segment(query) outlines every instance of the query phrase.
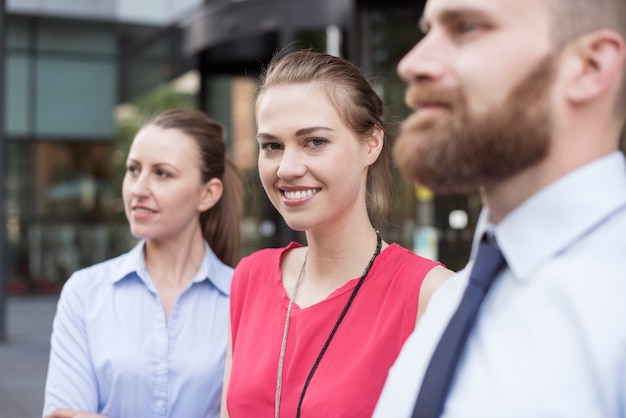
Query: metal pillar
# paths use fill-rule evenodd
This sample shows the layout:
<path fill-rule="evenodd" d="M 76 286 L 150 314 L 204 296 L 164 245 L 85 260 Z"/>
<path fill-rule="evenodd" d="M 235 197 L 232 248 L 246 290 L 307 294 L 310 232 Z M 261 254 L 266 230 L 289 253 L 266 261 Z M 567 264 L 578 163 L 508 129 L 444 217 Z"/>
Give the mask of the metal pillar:
<path fill-rule="evenodd" d="M 5 0 L 0 0 L 0 342 L 4 342 L 7 338 L 6 327 L 6 302 L 5 293 L 6 279 L 5 274 L 7 270 L 6 265 L 6 197 L 5 190 L 6 168 L 6 155 L 5 120 L 5 59 L 6 25 Z"/>

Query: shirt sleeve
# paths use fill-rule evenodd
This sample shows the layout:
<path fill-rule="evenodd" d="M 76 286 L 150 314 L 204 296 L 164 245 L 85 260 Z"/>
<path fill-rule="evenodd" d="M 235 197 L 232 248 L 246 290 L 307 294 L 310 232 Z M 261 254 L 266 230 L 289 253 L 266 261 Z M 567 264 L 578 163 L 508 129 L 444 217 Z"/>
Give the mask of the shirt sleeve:
<path fill-rule="evenodd" d="M 85 322 L 85 299 L 80 286 L 85 284 L 85 277 L 81 277 L 81 272 L 77 272 L 67 281 L 61 293 L 53 323 L 49 363 L 45 389 L 44 414 L 55 408 L 69 408 L 93 412 L 97 412 L 98 405 L 97 382 L 91 361 Z"/>

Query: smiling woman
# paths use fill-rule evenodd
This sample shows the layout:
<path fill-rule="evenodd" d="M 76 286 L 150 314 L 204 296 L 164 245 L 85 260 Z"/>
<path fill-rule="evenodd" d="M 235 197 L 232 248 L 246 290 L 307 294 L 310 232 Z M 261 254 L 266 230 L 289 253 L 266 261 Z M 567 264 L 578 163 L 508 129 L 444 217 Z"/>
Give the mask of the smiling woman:
<path fill-rule="evenodd" d="M 412 331 L 432 292 L 451 273 L 437 262 L 420 257 L 396 244 L 384 242 L 375 227 L 382 221 L 389 201 L 389 173 L 386 131 L 381 101 L 357 67 L 344 59 L 311 51 L 302 51 L 276 56 L 264 76 L 256 105 L 259 177 L 269 198 L 291 229 L 305 232 L 308 246 L 292 243 L 283 248 L 261 250 L 242 260 L 236 268 L 233 280 L 230 315 L 231 341 L 225 376 L 228 391 L 223 400 L 222 416 L 239 417 L 264 416 L 285 417 L 362 417 L 371 415 L 389 368 L 398 354 L 402 343 Z"/>
<path fill-rule="evenodd" d="M 136 135 L 129 151 L 122 190 L 126 214 L 132 234 L 141 240 L 133 250 L 116 258 L 75 272 L 63 288 L 54 322 L 44 408 L 46 418 L 84 416 L 139 417 L 154 414 L 165 417 L 217 417 L 219 413 L 227 340 L 227 313 L 231 279 L 238 254 L 242 191 L 237 171 L 226 155 L 221 125 L 199 112 L 191 110 L 172 110 L 163 113 L 146 123 Z"/>

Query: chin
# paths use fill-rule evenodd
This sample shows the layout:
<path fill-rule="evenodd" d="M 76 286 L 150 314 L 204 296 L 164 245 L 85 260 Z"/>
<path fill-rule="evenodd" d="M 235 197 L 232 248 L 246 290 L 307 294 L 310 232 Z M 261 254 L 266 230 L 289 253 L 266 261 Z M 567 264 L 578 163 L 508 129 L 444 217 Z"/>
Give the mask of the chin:
<path fill-rule="evenodd" d="M 132 227 L 131 225 L 130 230 L 130 232 L 132 236 L 138 239 L 149 239 L 153 238 L 152 234 L 151 234 L 147 231 L 143 230 L 140 228 Z"/>
<path fill-rule="evenodd" d="M 312 229 L 308 226 L 307 226 L 297 223 L 290 223 L 286 222 L 287 226 L 291 229 L 297 232 L 305 232 L 310 229 Z"/>
<path fill-rule="evenodd" d="M 304 232 L 311 229 L 313 227 L 312 226 L 309 222 L 303 221 L 300 219 L 295 219 L 288 217 L 283 217 L 283 219 L 286 225 L 291 229 L 298 232 Z"/>

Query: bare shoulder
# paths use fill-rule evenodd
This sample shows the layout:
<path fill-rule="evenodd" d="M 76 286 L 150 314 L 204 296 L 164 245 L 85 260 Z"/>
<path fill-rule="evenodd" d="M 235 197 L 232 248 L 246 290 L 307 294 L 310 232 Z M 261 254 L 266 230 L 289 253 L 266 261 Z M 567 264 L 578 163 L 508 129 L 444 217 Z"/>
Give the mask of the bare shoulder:
<path fill-rule="evenodd" d="M 434 293 L 441 285 L 445 281 L 455 273 L 453 271 L 441 266 L 438 266 L 431 269 L 425 276 L 420 289 L 419 296 L 417 316 L 417 321 L 426 309 L 431 297 Z"/>
<path fill-rule="evenodd" d="M 421 292 L 427 291 L 431 294 L 446 280 L 455 273 L 455 272 L 446 268 L 442 266 L 436 266 L 429 271 L 424 278 L 421 288 Z"/>

